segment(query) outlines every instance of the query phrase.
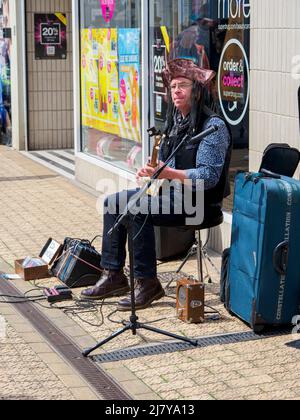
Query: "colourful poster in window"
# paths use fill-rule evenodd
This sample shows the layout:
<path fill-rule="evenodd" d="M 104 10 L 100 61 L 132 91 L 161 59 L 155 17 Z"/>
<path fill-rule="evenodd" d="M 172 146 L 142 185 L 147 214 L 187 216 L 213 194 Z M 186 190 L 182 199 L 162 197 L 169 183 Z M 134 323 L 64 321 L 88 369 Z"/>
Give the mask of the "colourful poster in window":
<path fill-rule="evenodd" d="M 92 30 L 87 29 L 82 31 L 82 54 L 81 58 L 82 104 L 83 123 L 87 126 L 91 127 L 95 126 L 96 117 L 99 113 L 99 83 L 97 59 L 98 55 L 98 49 L 95 38 L 94 39 Z"/>
<path fill-rule="evenodd" d="M 140 93 L 139 89 L 140 83 L 140 29 L 119 29 L 118 36 L 119 68 L 119 84 L 120 106 L 120 123 L 121 137 L 138 142 L 141 142 Z"/>
<path fill-rule="evenodd" d="M 102 115 L 102 121 L 106 121 L 106 126 L 104 131 L 114 134 L 120 134 L 119 125 L 119 91 L 118 87 L 119 83 L 118 66 L 118 60 L 117 41 L 118 37 L 116 29 L 100 29 L 96 30 L 99 38 L 98 42 L 99 50 L 99 81 L 100 103 L 100 112 Z"/>
<path fill-rule="evenodd" d="M 82 34 L 81 78 L 82 90 L 82 122 L 85 126 L 116 135 L 120 135 L 119 122 L 119 95 L 117 38 L 118 39 L 117 29 L 83 29 Z"/>

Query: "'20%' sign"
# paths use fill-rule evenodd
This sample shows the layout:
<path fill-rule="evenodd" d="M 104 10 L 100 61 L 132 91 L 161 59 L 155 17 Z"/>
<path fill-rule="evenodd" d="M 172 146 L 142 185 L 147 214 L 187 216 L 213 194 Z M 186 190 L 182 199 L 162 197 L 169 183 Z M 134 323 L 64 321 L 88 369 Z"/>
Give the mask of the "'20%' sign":
<path fill-rule="evenodd" d="M 54 23 L 50 24 L 46 23 L 42 23 L 41 26 L 41 44 L 44 45 L 60 45 L 61 43 L 61 28 L 59 23 Z"/>

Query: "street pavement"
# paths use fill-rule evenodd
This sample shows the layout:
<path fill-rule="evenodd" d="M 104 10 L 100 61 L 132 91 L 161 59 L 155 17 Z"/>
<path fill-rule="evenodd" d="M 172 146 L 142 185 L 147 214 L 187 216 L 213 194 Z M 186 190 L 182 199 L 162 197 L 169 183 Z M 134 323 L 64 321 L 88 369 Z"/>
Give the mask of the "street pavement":
<path fill-rule="evenodd" d="M 291 329 L 291 334 L 254 341 L 222 344 L 172 353 L 160 354 L 100 364 L 135 400 L 193 400 L 300 399 L 300 341 Z M 0 185 L 1 203 L 0 226 L 0 272 L 14 272 L 14 260 L 29 256 L 37 256 L 50 236 L 60 242 L 66 237 L 90 239 L 101 233 L 101 217 L 97 209 L 97 197 L 79 186 L 5 146 L 0 146 Z M 4 303 L 4 298 L 0 298 L 0 399 L 94 399 L 101 398 L 85 381 L 34 329 L 32 325 L 19 314 L 17 306 Z M 250 331 L 248 326 L 228 314 L 221 304 L 218 295 L 220 256 L 210 251 L 212 259 L 218 270 L 208 265 L 214 284 L 206 286 L 207 315 L 205 324 L 195 325 L 183 323 L 176 316 L 174 296 L 176 285 L 171 276 L 179 265 L 180 260 L 159 265 L 160 278 L 166 288 L 170 280 L 166 298 L 139 314 L 140 320 L 154 327 L 188 337 L 203 337 Z M 101 305 L 85 307 L 79 302 L 63 303 L 49 309 L 45 302 L 41 311 L 82 349 L 104 339 L 119 328 L 128 315 L 116 312 L 117 299 L 109 299 Z M 101 355 L 121 349 L 132 349 L 165 342 L 167 338 L 141 329 L 135 337 L 129 331 L 108 344 L 96 353 Z M 19 279 L 11 282 L 23 293 L 38 287 L 48 287 L 59 283 L 55 278 L 27 283 Z M 197 275 L 196 261 L 193 257 L 184 268 L 184 275 Z M 101 251 L 101 241 L 97 240 L 96 247 Z M 220 317 L 208 312 L 220 311 Z M 79 298 L 80 290 L 76 290 L 75 294 Z M 3 335 L 1 325 L 5 326 Z"/>

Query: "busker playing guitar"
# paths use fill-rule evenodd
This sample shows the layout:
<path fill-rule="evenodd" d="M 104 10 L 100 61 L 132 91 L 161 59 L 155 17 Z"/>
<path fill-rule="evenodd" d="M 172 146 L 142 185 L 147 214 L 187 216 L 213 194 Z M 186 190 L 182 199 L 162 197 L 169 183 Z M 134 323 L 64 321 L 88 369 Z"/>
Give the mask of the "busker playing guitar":
<path fill-rule="evenodd" d="M 179 153 L 161 175 L 160 179 L 177 180 L 184 184 L 187 179 L 194 181 L 203 180 L 205 191 L 205 217 L 222 205 L 225 187 L 228 183 L 228 172 L 231 150 L 231 136 L 225 122 L 219 117 L 215 115 L 204 105 L 206 92 L 211 81 L 215 75 L 213 71 L 199 67 L 191 60 L 177 59 L 168 63 L 168 67 L 164 70 L 163 77 L 168 90 L 170 99 L 164 139 L 160 154 L 161 161 L 166 161 L 183 137 L 188 134 L 192 137 L 213 126 L 218 126 L 218 131 L 206 137 L 200 144 L 193 148 L 183 147 Z M 134 267 L 136 306 L 137 310 L 146 309 L 154 302 L 164 297 L 165 293 L 157 277 L 156 247 L 154 229 L 154 225 L 179 226 L 184 226 L 186 214 L 176 214 L 171 197 L 171 212 L 167 214 L 137 214 L 132 218 L 133 222 L 131 227 L 133 236 L 138 238 L 134 243 Z M 121 226 L 110 239 L 108 233 L 124 210 L 119 204 L 124 202 L 125 193 L 127 203 L 137 190 L 122 192 L 107 198 L 105 202 L 104 223 L 102 257 L 103 274 L 96 286 L 82 292 L 82 298 L 87 299 L 104 299 L 109 297 L 125 295 L 130 290 L 128 280 L 124 273 L 126 254 L 127 230 L 125 226 Z M 152 177 L 157 169 L 149 164 L 138 172 L 137 179 Z M 120 301 L 118 307 L 119 311 L 131 311 L 131 296 Z"/>

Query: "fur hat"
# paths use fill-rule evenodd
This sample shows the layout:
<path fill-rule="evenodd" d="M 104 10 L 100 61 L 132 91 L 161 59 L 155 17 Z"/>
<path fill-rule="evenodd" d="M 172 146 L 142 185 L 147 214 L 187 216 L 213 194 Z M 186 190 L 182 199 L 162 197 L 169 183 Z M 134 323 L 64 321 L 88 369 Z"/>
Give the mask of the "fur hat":
<path fill-rule="evenodd" d="M 173 79 L 180 77 L 199 82 L 203 87 L 208 87 L 209 83 L 212 81 L 216 74 L 213 70 L 201 68 L 194 63 L 193 60 L 187 59 L 174 59 L 168 63 L 167 68 L 164 70 L 162 75 L 165 86 L 168 87 Z"/>

